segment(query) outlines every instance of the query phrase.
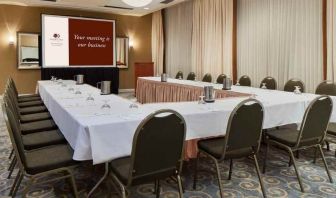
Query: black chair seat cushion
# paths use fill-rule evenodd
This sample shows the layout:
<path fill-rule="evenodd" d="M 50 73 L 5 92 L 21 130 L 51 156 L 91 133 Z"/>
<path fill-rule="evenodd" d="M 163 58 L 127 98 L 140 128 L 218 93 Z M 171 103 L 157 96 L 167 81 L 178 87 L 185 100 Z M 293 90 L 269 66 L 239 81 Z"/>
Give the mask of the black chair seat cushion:
<path fill-rule="evenodd" d="M 65 167 L 71 166 L 76 164 L 76 162 L 72 160 L 73 155 L 73 151 L 72 149 L 69 145 L 65 144 L 63 145 L 56 145 L 42 148 L 25 152 L 25 156 L 26 158 L 24 163 L 25 163 L 26 172 L 29 174 L 33 175 L 44 172 L 60 168 Z"/>
<path fill-rule="evenodd" d="M 19 103 L 33 101 L 38 101 L 43 100 L 39 97 L 29 97 L 31 98 L 28 97 L 26 98 L 18 98 L 18 101 Z"/>
<path fill-rule="evenodd" d="M 336 136 L 336 123 L 332 123 L 330 122 L 328 126 L 327 133 L 328 131 L 328 135 L 329 134 Z"/>
<path fill-rule="evenodd" d="M 27 123 L 23 123 L 19 126 L 21 126 L 21 132 L 23 135 L 31 133 L 45 131 L 57 129 L 57 124 L 56 126 L 55 122 L 51 119 L 47 120 L 39 121 Z"/>
<path fill-rule="evenodd" d="M 214 138 L 206 139 L 198 141 L 198 148 L 206 152 L 214 157 L 218 159 L 221 158 L 223 151 L 225 137 L 218 137 L 218 138 Z M 233 150 L 228 149 L 225 154 L 225 159 L 232 159 L 239 158 L 243 157 L 248 156 L 253 153 L 253 149 L 249 147 L 250 148 L 245 148 Z"/>
<path fill-rule="evenodd" d="M 34 133 L 25 135 L 22 136 L 22 139 L 25 151 L 26 150 L 30 150 L 39 148 L 53 145 L 66 143 L 65 139 L 61 132 L 58 130 L 51 130 L 49 131 L 38 132 Z"/>
<path fill-rule="evenodd" d="M 296 145 L 298 136 L 299 135 L 299 131 L 295 129 L 291 128 L 285 128 L 277 130 L 269 131 L 266 133 L 269 138 L 276 141 L 286 145 L 290 147 L 294 147 Z M 318 139 L 309 139 L 304 141 L 302 140 L 301 139 L 299 146 L 305 146 L 317 144 L 320 140 Z"/>
<path fill-rule="evenodd" d="M 29 107 L 36 106 L 43 106 L 44 104 L 42 100 L 35 100 L 37 101 L 33 101 L 23 102 L 19 103 L 19 108 Z"/>
<path fill-rule="evenodd" d="M 40 98 L 39 94 L 26 94 L 24 95 L 19 95 L 18 97 L 19 99 L 30 98 Z"/>
<path fill-rule="evenodd" d="M 46 112 L 48 111 L 46 107 L 44 106 L 37 106 L 33 107 L 30 107 L 20 108 L 20 110 L 19 110 L 21 115 L 31 114 L 36 113 Z"/>
<path fill-rule="evenodd" d="M 43 113 L 38 113 L 22 115 L 21 114 L 20 119 L 21 123 L 33 122 L 38 121 L 46 120 L 51 118 L 51 116 L 49 112 L 41 112 Z"/>
<path fill-rule="evenodd" d="M 119 180 L 125 185 L 127 185 L 130 169 L 131 159 L 131 157 L 124 157 L 111 161 L 110 166 L 111 166 L 111 170 L 115 173 Z"/>

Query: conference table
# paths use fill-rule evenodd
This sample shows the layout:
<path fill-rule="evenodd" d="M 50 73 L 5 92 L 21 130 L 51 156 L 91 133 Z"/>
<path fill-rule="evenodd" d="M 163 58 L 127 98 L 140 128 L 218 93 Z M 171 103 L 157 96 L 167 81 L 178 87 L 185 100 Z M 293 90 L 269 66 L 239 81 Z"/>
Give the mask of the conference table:
<path fill-rule="evenodd" d="M 57 81 L 38 81 L 38 87 L 39 93 L 55 122 L 74 151 L 73 159 L 79 161 L 92 160 L 94 164 L 98 164 L 105 163 L 107 169 L 107 162 L 120 157 L 126 156 L 131 154 L 131 150 L 133 137 L 137 127 L 144 118 L 154 112 L 161 109 L 172 109 L 180 113 L 185 119 L 187 128 L 186 133 L 186 140 L 192 140 L 223 135 L 225 135 L 229 117 L 234 108 L 242 101 L 251 97 L 257 99 L 263 104 L 264 110 L 264 117 L 263 128 L 266 129 L 293 123 L 300 123 L 303 117 L 305 110 L 309 104 L 317 95 L 308 93 L 296 94 L 291 92 L 287 92 L 249 87 L 237 86 L 232 86 L 231 92 L 240 93 L 235 97 L 227 97 L 219 98 L 213 103 L 201 104 L 197 101 L 169 102 L 158 102 L 143 104 L 137 103 L 133 101 L 125 99 L 117 95 L 101 95 L 100 90 L 92 86 L 86 84 L 80 85 L 76 85 L 74 81 L 69 80 Z M 191 87 L 202 87 L 210 85 L 221 91 L 222 85 L 218 84 L 184 80 L 170 79 L 169 77 L 168 83 L 184 86 L 187 85 Z M 159 77 L 143 77 L 142 80 L 146 80 L 150 83 L 162 83 Z M 336 109 L 334 106 L 330 121 L 336 122 Z M 111 108 L 102 108 L 103 105 L 109 105 Z M 89 96 L 95 100 L 87 100 Z M 137 89 L 142 92 L 147 90 Z M 335 97 L 331 97 L 335 101 Z"/>

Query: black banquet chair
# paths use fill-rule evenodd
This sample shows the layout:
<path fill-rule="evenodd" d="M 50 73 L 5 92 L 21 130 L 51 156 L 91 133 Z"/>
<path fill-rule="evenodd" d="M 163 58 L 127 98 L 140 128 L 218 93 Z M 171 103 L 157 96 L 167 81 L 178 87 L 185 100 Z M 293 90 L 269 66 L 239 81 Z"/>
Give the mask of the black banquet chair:
<path fill-rule="evenodd" d="M 322 81 L 317 87 L 315 93 L 318 94 L 323 95 L 336 96 L 336 85 L 334 82 L 330 81 Z M 330 148 L 329 143 L 333 143 L 336 144 L 336 123 L 330 122 L 328 126 L 327 133 L 327 135 L 325 141 L 327 145 L 327 149 L 330 150 Z M 335 157 L 336 155 L 336 150 L 335 152 Z"/>
<path fill-rule="evenodd" d="M 291 162 L 293 163 L 296 175 L 302 192 L 304 192 L 304 188 L 301 179 L 299 171 L 297 168 L 293 152 L 309 148 L 316 148 L 315 153 L 318 150 L 321 156 L 327 173 L 331 184 L 333 181 L 328 168 L 321 146 L 324 140 L 333 105 L 330 96 L 319 96 L 311 102 L 305 112 L 300 129 L 298 130 L 294 128 L 282 128 L 278 130 L 270 131 L 266 132 L 265 137 L 266 145 L 267 147 L 265 152 L 263 172 L 265 173 L 266 169 L 267 161 L 267 156 L 270 145 L 275 145 L 281 148 L 286 150 L 290 155 Z M 315 163 L 316 154 L 314 161 Z"/>
<path fill-rule="evenodd" d="M 221 84 L 223 84 L 224 78 L 226 78 L 226 75 L 224 74 L 220 74 L 217 78 L 216 83 Z"/>
<path fill-rule="evenodd" d="M 177 73 L 175 78 L 178 79 L 183 79 L 183 72 L 182 71 L 178 71 L 178 73 Z"/>
<path fill-rule="evenodd" d="M 243 75 L 243 77 L 242 75 L 238 81 L 239 85 L 242 86 L 251 86 L 251 80 L 249 76 L 245 75 Z"/>
<path fill-rule="evenodd" d="M 190 72 L 187 77 L 187 80 L 192 80 L 192 81 L 196 80 L 196 74 L 194 72 Z"/>
<path fill-rule="evenodd" d="M 19 171 L 11 188 L 9 195 L 14 198 L 20 186 L 22 180 L 25 176 L 29 179 L 23 192 L 22 197 L 26 197 L 26 196 L 33 184 L 41 184 L 61 179 L 69 179 L 73 191 L 74 197 L 78 197 L 77 189 L 72 169 L 78 163 L 72 160 L 73 152 L 72 148 L 67 144 L 63 144 L 44 147 L 32 150 L 25 150 L 23 143 L 22 137 L 14 115 L 8 107 L 3 103 L 2 106 L 4 117 L 17 161 Z M 54 176 L 47 180 L 43 180 L 43 176 L 52 175 Z"/>
<path fill-rule="evenodd" d="M 217 137 L 198 141 L 198 153 L 195 165 L 195 171 L 193 188 L 196 189 L 197 176 L 198 174 L 197 168 L 200 154 L 204 154 L 212 159 L 216 166 L 218 183 L 221 197 L 224 197 L 223 192 L 223 187 L 221 183 L 221 179 L 219 167 L 219 162 L 229 159 L 230 161 L 229 180 L 231 177 L 233 166 L 233 159 L 252 156 L 253 158 L 262 191 L 264 197 L 266 197 L 266 192 L 264 188 L 260 173 L 256 155 L 259 151 L 261 139 L 263 120 L 264 114 L 263 107 L 257 100 L 251 99 L 247 99 L 238 104 L 231 114 L 229 119 L 225 137 Z"/>
<path fill-rule="evenodd" d="M 336 84 L 331 81 L 324 81 L 320 83 L 317 87 L 315 93 L 321 95 L 323 95 L 336 96 Z"/>
<path fill-rule="evenodd" d="M 285 83 L 284 90 L 284 91 L 289 92 L 294 92 L 294 91 L 298 85 L 298 88 L 299 86 L 301 92 L 304 93 L 305 91 L 305 86 L 303 82 L 304 81 L 299 80 L 301 79 L 296 79 L 294 78 L 289 80 Z"/>
<path fill-rule="evenodd" d="M 155 191 L 158 198 L 160 193 L 159 186 L 160 179 L 161 180 L 171 176 L 175 176 L 178 182 L 179 193 L 180 197 L 183 197 L 182 182 L 180 177 L 183 161 L 183 156 L 186 128 L 185 122 L 182 116 L 174 110 L 160 110 L 153 113 L 143 120 L 138 127 L 133 138 L 133 142 L 131 156 L 119 158 L 110 162 L 112 179 L 121 187 L 121 194 L 123 198 L 127 197 L 128 188 L 134 185 L 151 182 L 155 181 L 156 187 Z"/>
<path fill-rule="evenodd" d="M 269 77 L 266 77 L 262 80 L 260 84 L 260 88 L 261 88 L 265 85 L 267 89 L 274 90 L 278 89 L 277 88 L 277 84 L 276 80 L 272 77 L 268 76 Z"/>
<path fill-rule="evenodd" d="M 212 81 L 212 77 L 210 73 L 208 73 L 204 75 L 202 81 L 203 82 L 207 82 L 211 83 Z"/>

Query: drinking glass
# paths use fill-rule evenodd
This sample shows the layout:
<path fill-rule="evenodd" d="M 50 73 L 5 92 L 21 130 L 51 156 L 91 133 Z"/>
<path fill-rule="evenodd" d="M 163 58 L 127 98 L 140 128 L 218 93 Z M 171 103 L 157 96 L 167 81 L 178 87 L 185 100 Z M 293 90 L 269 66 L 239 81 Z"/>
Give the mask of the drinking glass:
<path fill-rule="evenodd" d="M 110 100 L 106 99 L 102 101 L 105 103 L 102 105 L 101 109 L 109 109 L 112 107 L 108 104 Z"/>
<path fill-rule="evenodd" d="M 94 101 L 94 99 L 91 93 L 88 93 L 88 96 L 86 100 L 89 101 Z"/>
<path fill-rule="evenodd" d="M 206 97 L 204 95 L 200 95 L 202 96 L 199 96 L 198 104 L 205 104 L 204 98 Z"/>
<path fill-rule="evenodd" d="M 260 88 L 264 89 L 267 89 L 266 83 L 262 83 L 262 87 Z"/>
<path fill-rule="evenodd" d="M 69 86 L 68 92 L 69 90 L 69 92 L 73 92 L 74 91 L 74 87 L 73 86 Z"/>
<path fill-rule="evenodd" d="M 129 108 L 132 108 L 130 109 L 134 108 L 138 108 L 138 104 L 134 102 L 130 104 Z"/>
<path fill-rule="evenodd" d="M 295 86 L 295 88 L 294 93 L 297 94 L 301 94 L 303 92 L 299 91 L 302 89 L 301 88 L 300 86 Z"/>
<path fill-rule="evenodd" d="M 77 95 L 81 94 L 83 93 L 79 90 L 81 89 L 77 87 L 75 93 Z"/>
<path fill-rule="evenodd" d="M 238 79 L 235 85 L 237 86 L 240 86 L 239 80 Z"/>

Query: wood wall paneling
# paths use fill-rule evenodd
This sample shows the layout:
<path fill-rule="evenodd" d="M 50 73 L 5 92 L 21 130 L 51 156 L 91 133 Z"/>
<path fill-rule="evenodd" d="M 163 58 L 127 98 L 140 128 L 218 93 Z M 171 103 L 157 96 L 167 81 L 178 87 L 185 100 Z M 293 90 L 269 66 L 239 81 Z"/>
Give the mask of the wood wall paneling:
<path fill-rule="evenodd" d="M 16 37 L 16 32 L 40 32 L 41 28 L 41 13 L 48 14 L 74 16 L 110 19 L 116 20 L 116 32 L 117 36 L 125 37 L 129 37 L 133 40 L 134 46 L 130 49 L 129 56 L 129 69 L 120 69 L 120 88 L 125 89 L 134 88 L 134 62 L 148 62 L 152 60 L 151 53 L 151 30 L 152 18 L 151 14 L 141 17 L 118 15 L 100 12 L 93 12 L 78 10 L 54 8 L 34 7 L 27 7 L 11 5 L 0 5 L 0 88 L 0 94 L 3 92 L 6 80 L 11 75 L 16 82 L 20 93 L 25 93 L 34 92 L 35 90 L 37 80 L 40 80 L 41 73 L 40 70 L 17 70 L 17 63 L 16 42 L 13 46 L 8 44 L 8 39 L 9 35 Z"/>

